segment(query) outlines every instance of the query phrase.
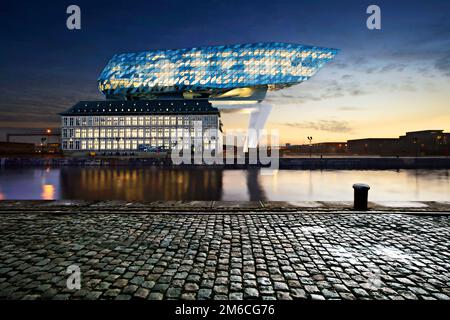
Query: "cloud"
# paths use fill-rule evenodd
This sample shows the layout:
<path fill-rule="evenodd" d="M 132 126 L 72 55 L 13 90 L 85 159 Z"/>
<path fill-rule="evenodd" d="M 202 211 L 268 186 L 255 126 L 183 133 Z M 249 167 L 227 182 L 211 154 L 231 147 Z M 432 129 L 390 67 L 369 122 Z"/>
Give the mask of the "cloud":
<path fill-rule="evenodd" d="M 445 76 L 450 77 L 450 54 L 447 54 L 447 55 L 440 57 L 436 59 L 434 65 L 436 69 L 444 74 Z"/>
<path fill-rule="evenodd" d="M 343 111 L 357 111 L 361 109 L 361 108 L 353 106 L 341 106 L 343 107 L 339 107 L 338 110 Z"/>
<path fill-rule="evenodd" d="M 315 121 L 311 121 L 293 122 L 282 123 L 282 125 L 294 128 L 305 129 L 312 129 L 321 131 L 334 132 L 348 132 L 352 131 L 347 121 L 335 120 L 319 120 Z"/>

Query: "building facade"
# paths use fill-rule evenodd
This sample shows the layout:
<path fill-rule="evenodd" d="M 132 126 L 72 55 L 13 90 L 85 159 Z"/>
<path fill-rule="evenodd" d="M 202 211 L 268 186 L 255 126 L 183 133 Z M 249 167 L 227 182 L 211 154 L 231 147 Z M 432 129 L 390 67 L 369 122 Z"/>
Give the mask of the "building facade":
<path fill-rule="evenodd" d="M 81 101 L 61 114 L 61 143 L 63 152 L 75 154 L 95 153 L 99 155 L 129 155 L 154 149 L 163 150 L 170 150 L 174 148 L 213 150 L 221 150 L 221 132 L 219 111 L 206 101 L 162 100 L 151 100 L 149 101 Z"/>

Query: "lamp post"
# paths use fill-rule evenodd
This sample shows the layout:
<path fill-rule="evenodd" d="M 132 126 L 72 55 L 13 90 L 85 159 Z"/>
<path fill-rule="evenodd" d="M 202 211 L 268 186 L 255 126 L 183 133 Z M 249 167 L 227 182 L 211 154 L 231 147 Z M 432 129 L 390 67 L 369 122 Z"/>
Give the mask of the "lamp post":
<path fill-rule="evenodd" d="M 312 156 L 312 138 L 313 140 L 312 136 L 308 136 L 307 138 L 309 141 L 309 149 L 310 159 Z"/>

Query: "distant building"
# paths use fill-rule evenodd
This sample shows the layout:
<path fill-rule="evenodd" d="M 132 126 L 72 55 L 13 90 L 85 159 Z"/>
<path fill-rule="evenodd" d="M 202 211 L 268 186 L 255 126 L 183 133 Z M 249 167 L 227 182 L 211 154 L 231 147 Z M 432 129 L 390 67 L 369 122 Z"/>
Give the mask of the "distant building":
<path fill-rule="evenodd" d="M 2 155 L 6 155 L 27 154 L 31 154 L 35 152 L 35 145 L 32 143 L 27 143 L 7 142 L 0 142 L 0 154 Z"/>
<path fill-rule="evenodd" d="M 395 154 L 398 150 L 398 138 L 368 138 L 364 139 L 347 140 L 348 151 L 350 154 L 359 155 L 386 155 Z"/>
<path fill-rule="evenodd" d="M 10 128 L 3 131 L 3 138 L 6 141 L 2 143 L 1 153 L 13 154 L 18 152 L 22 154 L 45 153 L 52 153 L 50 154 L 60 153 L 61 150 L 60 145 L 60 129 L 50 128 L 42 129 L 44 128 Z"/>
<path fill-rule="evenodd" d="M 310 144 L 298 145 L 292 145 L 288 143 L 283 147 L 279 150 L 284 154 L 288 155 L 289 154 L 309 154 L 310 152 L 313 154 L 345 154 L 347 150 L 347 142 L 324 142 L 322 143 L 317 143 L 309 145 Z"/>
<path fill-rule="evenodd" d="M 178 140 L 186 144 L 183 148 L 197 148 L 201 146 L 202 150 L 219 150 L 220 133 L 220 112 L 206 100 L 166 100 L 106 101 L 84 101 L 80 102 L 61 114 L 62 151 L 66 153 L 85 155 L 93 152 L 99 155 L 133 155 L 137 152 L 150 148 L 160 148 L 166 150 L 175 148 Z M 218 136 L 208 137 L 202 135 L 208 130 L 216 131 Z"/>
<path fill-rule="evenodd" d="M 450 133 L 444 133 L 443 130 L 424 130 L 420 131 L 408 132 L 404 135 L 397 138 L 373 138 L 349 140 L 347 141 L 348 147 L 348 153 L 356 155 L 388 155 L 411 156 L 427 155 L 434 156 L 448 156 L 450 152 Z"/>

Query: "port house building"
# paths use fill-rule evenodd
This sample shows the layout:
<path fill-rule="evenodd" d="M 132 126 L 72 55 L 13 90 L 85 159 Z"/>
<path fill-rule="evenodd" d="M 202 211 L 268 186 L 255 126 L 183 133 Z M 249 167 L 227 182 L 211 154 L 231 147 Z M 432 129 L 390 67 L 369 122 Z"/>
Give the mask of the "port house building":
<path fill-rule="evenodd" d="M 177 145 L 186 149 L 194 148 L 193 140 L 200 141 L 202 149 L 219 150 L 219 143 L 221 143 L 221 131 L 220 112 L 206 100 L 153 100 L 121 101 L 107 100 L 105 101 L 81 101 L 61 114 L 61 144 L 63 152 L 83 155 L 95 153 L 99 155 L 131 155 L 145 147 L 169 150 Z"/>

